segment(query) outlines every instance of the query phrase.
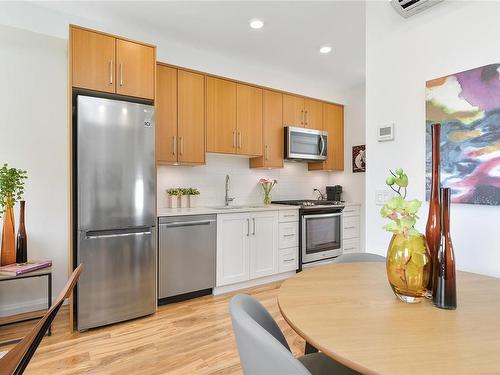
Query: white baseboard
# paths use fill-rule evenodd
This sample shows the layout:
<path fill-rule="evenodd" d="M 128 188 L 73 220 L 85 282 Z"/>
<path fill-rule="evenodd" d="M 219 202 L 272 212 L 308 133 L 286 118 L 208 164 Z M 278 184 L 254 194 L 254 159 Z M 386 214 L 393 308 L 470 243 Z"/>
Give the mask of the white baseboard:
<path fill-rule="evenodd" d="M 295 270 L 287 272 L 269 276 L 247 281 L 223 286 L 213 288 L 213 295 L 218 295 L 238 290 L 257 286 L 286 279 L 296 274 Z"/>
<path fill-rule="evenodd" d="M 5 305 L 0 305 L 0 317 L 4 317 L 35 311 L 41 310 L 47 308 L 47 299 L 45 298 L 23 302 Z"/>

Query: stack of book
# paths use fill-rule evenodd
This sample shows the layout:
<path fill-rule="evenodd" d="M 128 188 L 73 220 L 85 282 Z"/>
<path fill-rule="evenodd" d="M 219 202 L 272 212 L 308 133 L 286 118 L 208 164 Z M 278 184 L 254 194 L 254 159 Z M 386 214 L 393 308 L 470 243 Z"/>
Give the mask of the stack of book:
<path fill-rule="evenodd" d="M 9 276 L 17 276 L 52 266 L 52 260 L 45 260 L 43 261 L 30 261 L 25 264 L 12 264 L 0 267 L 0 275 Z"/>

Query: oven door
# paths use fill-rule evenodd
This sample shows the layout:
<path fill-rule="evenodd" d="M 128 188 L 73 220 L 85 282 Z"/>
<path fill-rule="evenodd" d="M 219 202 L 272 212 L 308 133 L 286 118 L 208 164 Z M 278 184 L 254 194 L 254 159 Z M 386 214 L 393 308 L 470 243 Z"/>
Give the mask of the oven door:
<path fill-rule="evenodd" d="M 342 254 L 342 212 L 336 213 L 308 214 L 302 215 L 301 223 L 302 235 L 301 252 L 302 250 L 302 263 L 307 263 L 334 257 L 338 256 Z"/>
<path fill-rule="evenodd" d="M 285 156 L 287 159 L 298 160 L 311 160 L 315 161 L 326 160 L 327 156 L 327 132 L 317 130 L 294 127 L 286 127 L 285 132 L 286 137 L 285 142 Z"/>

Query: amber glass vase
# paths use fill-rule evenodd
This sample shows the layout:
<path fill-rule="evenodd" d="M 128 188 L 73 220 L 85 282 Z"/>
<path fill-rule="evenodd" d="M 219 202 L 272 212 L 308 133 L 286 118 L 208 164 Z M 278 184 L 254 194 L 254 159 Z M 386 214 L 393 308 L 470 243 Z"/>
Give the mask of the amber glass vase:
<path fill-rule="evenodd" d="M 440 246 L 434 258 L 433 285 L 433 304 L 437 307 L 445 309 L 456 309 L 457 305 L 456 288 L 456 278 L 455 259 L 453 247 L 450 234 L 450 188 L 441 188 L 441 194 L 442 210 L 441 221 L 442 233 Z"/>
<path fill-rule="evenodd" d="M 1 254 L 1 266 L 12 264 L 16 262 L 15 243 L 15 236 L 14 213 L 13 208 L 6 205 L 4 214 L 3 215 L 3 227 L 2 231 Z"/>
<path fill-rule="evenodd" d="M 432 124 L 431 132 L 432 136 L 432 166 L 431 189 L 430 193 L 428 218 L 426 226 L 426 238 L 431 260 L 434 260 L 435 255 L 439 249 L 441 236 L 441 226 L 440 221 L 441 219 L 440 196 L 440 125 L 440 123 Z M 429 284 L 427 287 L 429 291 L 432 291 L 432 277 L 433 267 L 431 267 L 431 275 L 429 279 Z"/>
<path fill-rule="evenodd" d="M 401 234 L 394 234 L 389 245 L 386 262 L 388 280 L 395 294 L 401 301 L 409 303 L 416 303 L 421 301 L 426 295 L 426 290 L 429 280 L 431 268 L 431 261 L 424 235 L 420 234 L 416 236 L 405 236 Z"/>

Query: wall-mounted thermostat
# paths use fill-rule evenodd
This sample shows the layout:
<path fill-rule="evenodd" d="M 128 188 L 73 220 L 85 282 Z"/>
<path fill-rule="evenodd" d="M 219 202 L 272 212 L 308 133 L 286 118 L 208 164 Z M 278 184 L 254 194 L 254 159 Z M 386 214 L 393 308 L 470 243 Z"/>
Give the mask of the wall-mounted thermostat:
<path fill-rule="evenodd" d="M 394 122 L 390 124 L 384 125 L 378 128 L 378 141 L 380 142 L 385 141 L 389 141 L 394 140 Z"/>

